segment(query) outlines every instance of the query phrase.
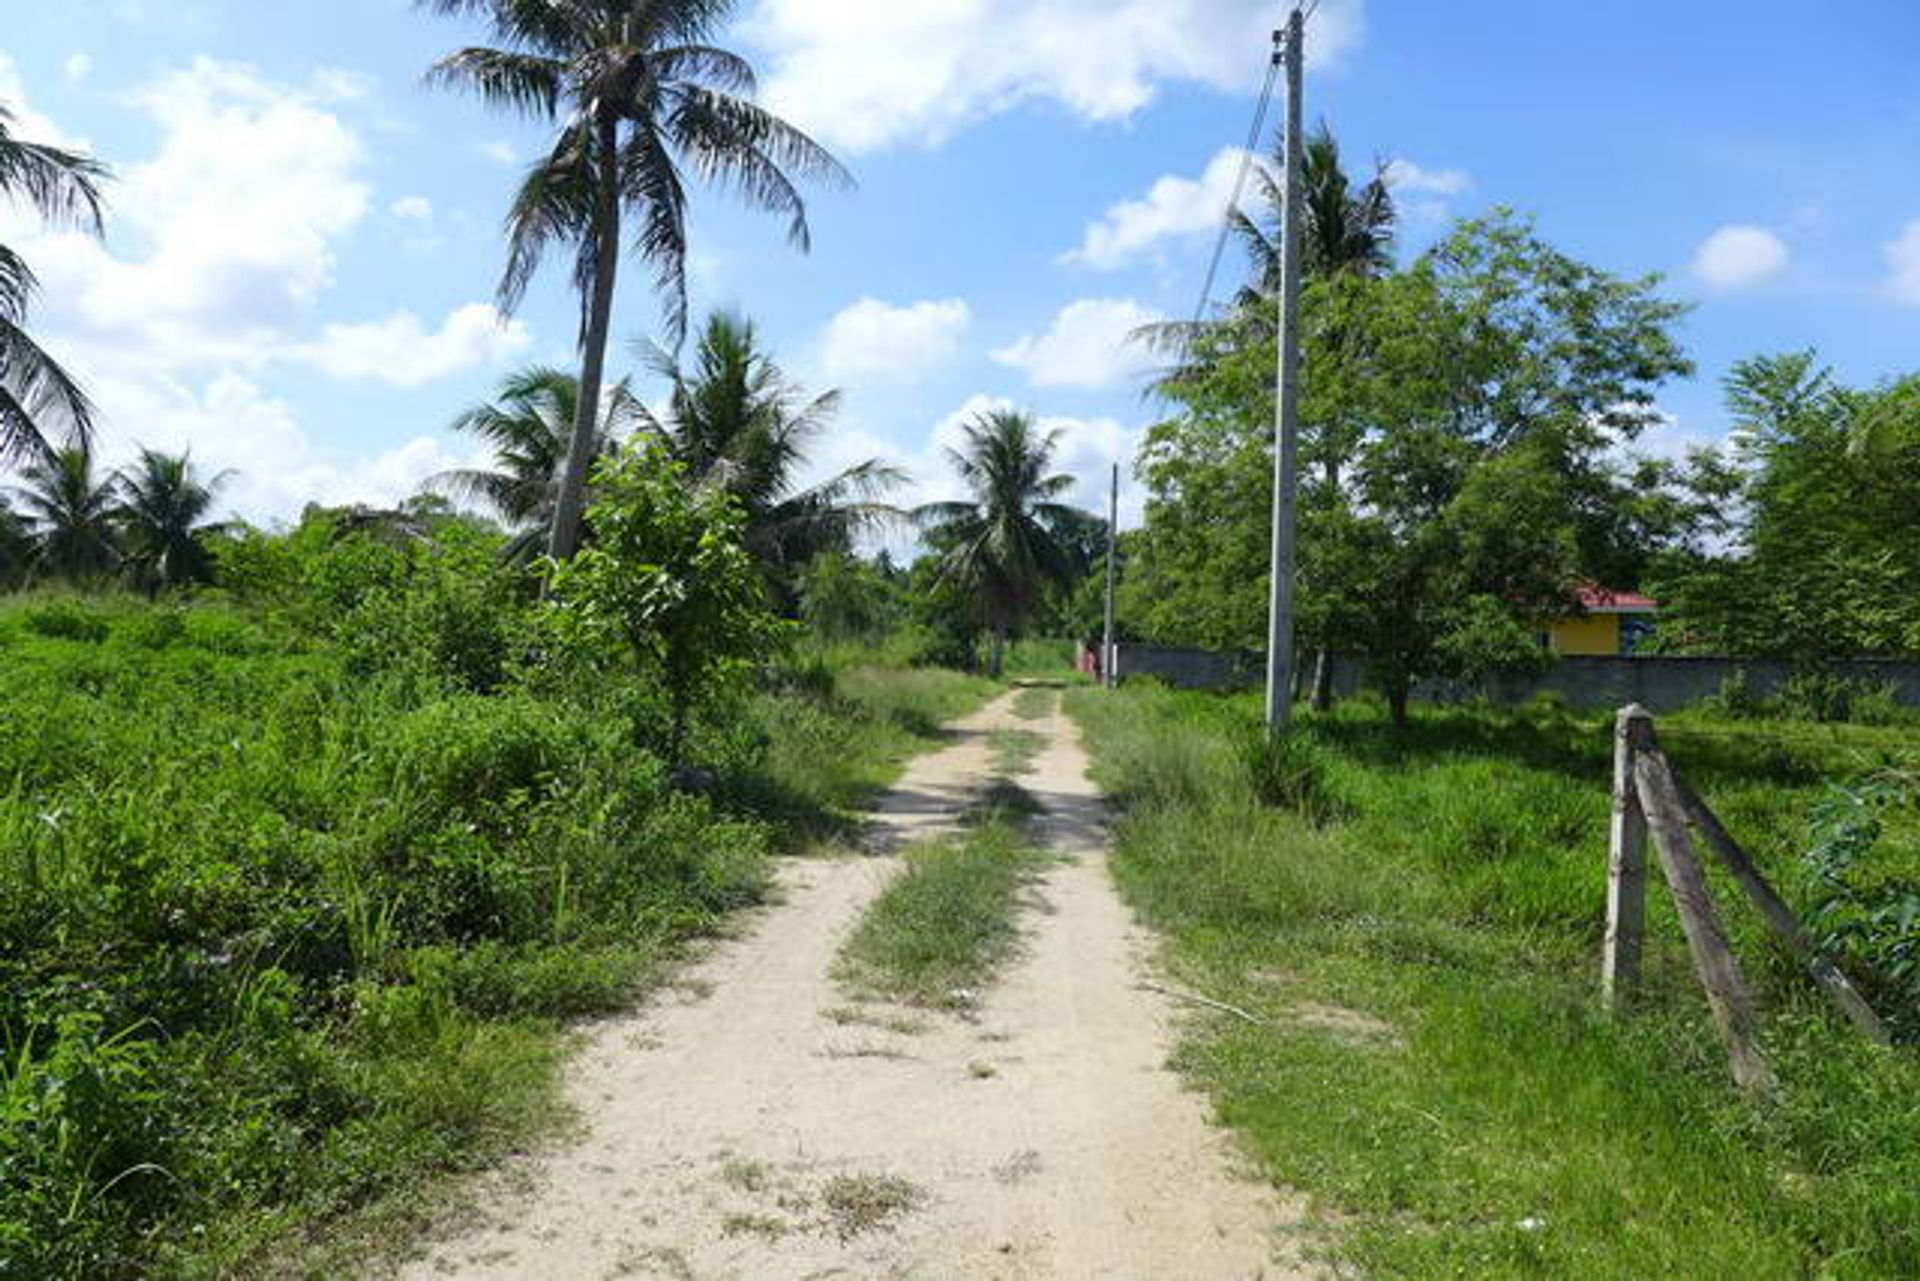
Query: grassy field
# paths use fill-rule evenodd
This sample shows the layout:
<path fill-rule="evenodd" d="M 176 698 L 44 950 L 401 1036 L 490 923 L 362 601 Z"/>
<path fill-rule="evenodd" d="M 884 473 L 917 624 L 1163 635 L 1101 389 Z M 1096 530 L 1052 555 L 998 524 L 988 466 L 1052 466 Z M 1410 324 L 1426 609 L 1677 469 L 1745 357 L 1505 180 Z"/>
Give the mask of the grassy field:
<path fill-rule="evenodd" d="M 1429 711 L 1397 735 L 1379 708 L 1358 703 L 1304 727 L 1300 745 L 1278 755 L 1257 748 L 1255 701 L 1140 689 L 1072 692 L 1069 706 L 1087 729 L 1101 781 L 1124 809 L 1114 869 L 1133 906 L 1169 936 L 1168 961 L 1179 980 L 1264 1021 L 1204 1020 L 1187 1035 L 1179 1058 L 1277 1182 L 1308 1192 L 1326 1213 L 1330 1254 L 1370 1275 L 1901 1277 L 1920 1274 L 1920 1069 L 1911 1050 L 1873 1051 L 1826 1010 L 1723 882 L 1716 885 L 1740 955 L 1767 999 L 1766 1036 L 1785 1086 L 1775 1103 L 1753 1108 L 1736 1098 L 1662 889 L 1652 889 L 1647 1001 L 1632 1020 L 1615 1026 L 1597 1014 L 1595 992 L 1604 903 L 1610 722 L 1556 712 Z M 1668 751 L 1793 902 L 1804 905 L 1817 887 L 1798 851 L 1830 784 L 1915 758 L 1914 732 L 1680 717 L 1662 720 Z M 1920 845 L 1912 824 L 1894 836 L 1888 877 L 1920 874 Z"/>
<path fill-rule="evenodd" d="M 622 1007 L 667 974 L 688 943 L 763 896 L 772 852 L 827 827 L 950 717 L 986 697 L 990 684 L 940 672 L 814 671 L 715 719 L 699 747 L 716 778 L 711 789 L 676 787 L 642 730 L 650 693 L 601 678 L 575 689 L 497 672 L 485 691 L 439 674 L 446 664 L 410 653 L 393 660 L 279 616 L 226 607 L 49 598 L 0 608 L 0 1276 L 250 1275 L 325 1248 L 402 1229 L 423 1209 L 428 1174 L 469 1168 L 552 1124 L 564 1019 Z M 395 646 L 394 630 L 346 632 Z"/>

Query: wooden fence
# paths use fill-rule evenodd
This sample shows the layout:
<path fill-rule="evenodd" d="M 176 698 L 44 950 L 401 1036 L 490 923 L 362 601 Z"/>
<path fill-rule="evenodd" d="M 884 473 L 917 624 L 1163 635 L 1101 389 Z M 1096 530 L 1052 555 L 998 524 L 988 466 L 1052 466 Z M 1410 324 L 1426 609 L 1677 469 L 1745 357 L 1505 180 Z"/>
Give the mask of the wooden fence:
<path fill-rule="evenodd" d="M 1651 714 L 1637 704 L 1622 708 L 1617 719 L 1606 930 L 1602 969 L 1603 999 L 1616 1013 L 1626 1008 L 1638 979 L 1645 921 L 1646 846 L 1651 835 L 1715 1023 L 1727 1047 L 1733 1079 L 1745 1092 L 1762 1095 L 1775 1089 L 1775 1077 L 1758 1040 L 1756 1006 L 1719 919 L 1690 831 L 1696 829 L 1757 909 L 1768 928 L 1804 963 L 1812 980 L 1865 1036 L 1882 1045 L 1891 1041 L 1885 1026 L 1840 970 L 1817 949 L 1809 933 L 1698 794 L 1689 787 L 1660 748 Z"/>

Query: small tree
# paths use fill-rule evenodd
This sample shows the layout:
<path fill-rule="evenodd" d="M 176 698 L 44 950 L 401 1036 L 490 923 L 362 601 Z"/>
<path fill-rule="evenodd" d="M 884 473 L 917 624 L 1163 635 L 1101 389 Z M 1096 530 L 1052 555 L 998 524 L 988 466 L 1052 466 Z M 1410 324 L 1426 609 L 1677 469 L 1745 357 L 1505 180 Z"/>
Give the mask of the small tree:
<path fill-rule="evenodd" d="M 673 763 L 681 763 L 691 719 L 699 706 L 723 693 L 776 644 L 782 626 L 768 608 L 758 572 L 744 544 L 742 515 L 733 499 L 720 487 L 695 485 L 655 440 L 634 440 L 598 465 L 593 480 L 595 501 L 589 513 L 596 541 L 569 561 L 552 563 L 549 610 L 562 635 L 576 644 L 624 649 L 642 668 L 658 675 L 669 703 L 667 751 Z"/>

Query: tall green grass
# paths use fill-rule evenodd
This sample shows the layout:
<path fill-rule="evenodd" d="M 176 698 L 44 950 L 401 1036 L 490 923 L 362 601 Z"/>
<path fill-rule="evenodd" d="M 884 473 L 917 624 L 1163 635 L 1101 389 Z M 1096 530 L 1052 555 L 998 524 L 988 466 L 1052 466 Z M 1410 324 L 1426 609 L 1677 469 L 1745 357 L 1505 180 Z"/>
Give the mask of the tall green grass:
<path fill-rule="evenodd" d="M 218 606 L 52 598 L 0 606 L 0 1277 L 246 1274 L 281 1265 L 344 1225 L 405 1219 L 436 1172 L 469 1168 L 552 1122 L 562 1019 L 624 1008 L 696 937 L 765 893 L 771 851 L 862 792 L 992 687 L 951 673 L 828 672 L 825 687 L 771 691 L 707 716 L 697 745 L 711 785 L 673 779 L 649 744 L 658 691 L 616 672 L 573 685 L 562 668 L 516 675 L 512 651 L 486 625 L 498 601 L 463 602 L 453 622 L 316 630 L 287 615 Z M 394 598 L 396 620 L 425 598 Z"/>
<path fill-rule="evenodd" d="M 1098 777 L 1123 810 L 1114 867 L 1126 897 L 1170 938 L 1168 961 L 1186 982 L 1271 1020 L 1273 1027 L 1221 1022 L 1194 1027 L 1179 1055 L 1276 1181 L 1309 1192 L 1326 1213 L 1328 1250 L 1371 1275 L 1894 1277 L 1920 1273 L 1920 1071 L 1910 1051 L 1875 1051 L 1828 1013 L 1725 885 L 1719 886 L 1740 954 L 1768 998 L 1767 1039 L 1786 1087 L 1778 1102 L 1755 1110 L 1734 1095 L 1669 906 L 1653 899 L 1647 999 L 1634 1018 L 1616 1025 L 1597 1015 L 1594 998 L 1604 900 L 1610 723 L 1556 712 L 1429 711 L 1402 735 L 1366 703 L 1306 723 L 1280 763 L 1246 748 L 1258 712 L 1252 702 L 1140 688 L 1069 695 L 1096 755 Z M 1686 715 L 1663 723 L 1670 752 L 1793 900 L 1808 892 L 1795 847 L 1809 808 L 1827 785 L 1912 750 L 1897 733 L 1808 726 L 1742 726 Z"/>

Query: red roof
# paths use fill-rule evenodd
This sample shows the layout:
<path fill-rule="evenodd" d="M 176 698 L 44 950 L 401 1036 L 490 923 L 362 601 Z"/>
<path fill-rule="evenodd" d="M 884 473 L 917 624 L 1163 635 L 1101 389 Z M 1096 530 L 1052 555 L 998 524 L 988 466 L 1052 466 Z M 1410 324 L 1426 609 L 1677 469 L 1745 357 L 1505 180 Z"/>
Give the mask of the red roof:
<path fill-rule="evenodd" d="M 1659 610 L 1659 602 L 1647 596 L 1631 592 L 1621 592 L 1594 585 L 1586 585 L 1579 590 L 1580 605 L 1589 611 L 1632 612 L 1642 611 L 1653 612 Z"/>

